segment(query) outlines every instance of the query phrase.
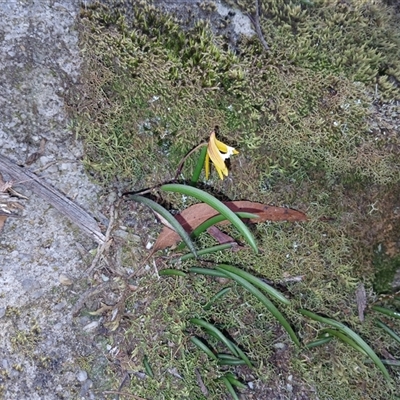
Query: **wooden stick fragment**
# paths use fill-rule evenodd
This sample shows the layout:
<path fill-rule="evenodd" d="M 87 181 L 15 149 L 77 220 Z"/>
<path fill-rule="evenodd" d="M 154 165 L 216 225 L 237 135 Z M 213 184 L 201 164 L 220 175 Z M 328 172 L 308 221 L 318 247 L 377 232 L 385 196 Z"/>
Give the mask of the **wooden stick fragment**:
<path fill-rule="evenodd" d="M 0 154 L 0 170 L 10 175 L 15 181 L 26 182 L 26 185 L 37 195 L 52 205 L 56 209 L 68 218 L 72 222 L 76 225 L 85 233 L 92 237 L 97 243 L 102 244 L 105 242 L 105 237 L 101 231 L 97 222 L 91 215 L 55 188 L 48 184 L 43 179 L 27 169 L 17 165 L 6 157 Z"/>

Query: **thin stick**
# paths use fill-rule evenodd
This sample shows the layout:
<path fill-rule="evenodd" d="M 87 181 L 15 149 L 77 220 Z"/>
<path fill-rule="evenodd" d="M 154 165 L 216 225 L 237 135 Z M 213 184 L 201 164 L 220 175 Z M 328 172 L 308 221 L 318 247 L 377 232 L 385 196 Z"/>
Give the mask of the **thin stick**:
<path fill-rule="evenodd" d="M 204 146 L 207 146 L 207 143 L 201 143 L 193 149 L 187 153 L 181 161 L 177 169 L 177 171 L 175 175 L 174 181 L 176 181 L 182 170 L 183 166 L 186 161 L 188 157 L 200 148 Z"/>
<path fill-rule="evenodd" d="M 27 181 L 29 186 L 34 193 L 44 199 L 65 216 L 71 220 L 75 224 L 84 232 L 90 236 L 99 243 L 104 243 L 104 236 L 100 230 L 96 220 L 87 212 L 62 193 L 50 185 L 46 183 L 44 179 L 36 175 L 27 169 L 17 165 L 6 157 L 0 154 L 0 169 L 10 175 L 16 181 Z"/>
<path fill-rule="evenodd" d="M 137 400 L 147 400 L 147 399 L 140 397 L 137 396 L 130 393 L 117 391 L 109 390 L 108 391 L 104 391 L 101 393 L 106 394 L 116 394 L 121 395 L 128 396 Z"/>
<path fill-rule="evenodd" d="M 107 230 L 105 236 L 104 242 L 101 244 L 99 244 L 96 255 L 93 260 L 91 265 L 87 271 L 86 272 L 88 276 L 96 267 L 100 258 L 110 243 L 109 244 L 111 233 L 111 232 L 114 226 L 114 222 L 116 218 L 118 213 L 114 205 L 111 205 L 110 210 L 110 219 Z M 118 202 L 117 206 L 119 204 L 119 200 Z"/>
<path fill-rule="evenodd" d="M 255 5 L 256 11 L 254 17 L 252 15 L 248 14 L 247 14 L 253 25 L 255 29 L 260 41 L 264 48 L 269 52 L 270 48 L 263 35 L 260 24 L 260 7 L 259 0 L 255 0 Z"/>

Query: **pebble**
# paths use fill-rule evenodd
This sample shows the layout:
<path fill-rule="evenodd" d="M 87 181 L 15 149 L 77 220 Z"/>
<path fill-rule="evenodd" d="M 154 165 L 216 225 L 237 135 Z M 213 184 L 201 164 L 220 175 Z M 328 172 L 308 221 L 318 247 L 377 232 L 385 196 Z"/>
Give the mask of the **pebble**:
<path fill-rule="evenodd" d="M 87 380 L 88 379 L 88 375 L 86 371 L 84 370 L 80 370 L 77 374 L 76 376 L 78 381 L 81 382 L 83 382 Z"/>
<path fill-rule="evenodd" d="M 100 323 L 100 321 L 94 321 L 90 323 L 83 327 L 83 330 L 88 333 L 88 332 L 92 332 L 96 330 Z"/>
<path fill-rule="evenodd" d="M 65 274 L 61 274 L 59 277 L 59 281 L 62 285 L 69 286 L 73 284 L 73 283 L 72 279 Z"/>

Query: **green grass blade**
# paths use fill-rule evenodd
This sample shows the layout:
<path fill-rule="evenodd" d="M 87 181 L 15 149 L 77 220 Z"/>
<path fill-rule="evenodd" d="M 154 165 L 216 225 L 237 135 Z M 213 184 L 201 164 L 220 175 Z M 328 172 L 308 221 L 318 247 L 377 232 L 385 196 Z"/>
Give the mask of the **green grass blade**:
<path fill-rule="evenodd" d="M 143 363 L 143 364 L 145 368 L 146 374 L 152 378 L 154 378 L 154 374 L 152 369 L 148 361 L 148 360 L 147 356 L 144 356 Z"/>
<path fill-rule="evenodd" d="M 350 338 L 343 333 L 339 331 L 331 329 L 324 329 L 323 332 L 327 332 L 330 336 L 334 336 L 352 347 L 356 350 L 362 353 L 363 355 L 368 356 L 368 354 L 357 344 Z"/>
<path fill-rule="evenodd" d="M 180 223 L 171 215 L 169 211 L 154 201 L 145 197 L 136 195 L 129 195 L 128 199 L 129 198 L 140 203 L 144 204 L 162 216 L 175 230 L 186 244 L 195 257 L 197 258 L 197 254 L 194 245 L 189 236 Z"/>
<path fill-rule="evenodd" d="M 224 221 L 228 219 L 223 215 L 220 214 L 213 217 L 212 217 L 201 224 L 191 233 L 191 237 L 193 238 L 197 237 L 202 233 L 212 226 Z M 239 218 L 244 219 L 254 219 L 260 217 L 256 214 L 255 214 L 244 212 L 235 212 L 235 213 Z"/>
<path fill-rule="evenodd" d="M 205 159 L 207 152 L 207 146 L 203 146 L 200 153 L 191 181 L 191 185 L 195 186 L 197 183 L 199 179 L 201 172 L 203 168 Z"/>
<path fill-rule="evenodd" d="M 195 345 L 205 353 L 212 359 L 216 361 L 218 361 L 218 359 L 217 357 L 205 343 L 198 338 L 194 336 L 193 335 L 190 339 Z"/>
<path fill-rule="evenodd" d="M 361 347 L 374 362 L 388 380 L 390 380 L 390 376 L 386 368 L 383 364 L 379 358 L 369 345 L 357 334 L 352 330 L 345 325 L 339 322 L 329 318 L 322 317 L 310 311 L 304 309 L 300 309 L 299 312 L 304 315 L 310 318 L 319 322 L 327 324 L 341 331 L 349 337 L 354 340 L 355 343 Z"/>
<path fill-rule="evenodd" d="M 239 398 L 236 393 L 231 383 L 227 377 L 226 376 L 222 376 L 220 379 L 224 382 L 225 386 L 226 386 L 229 393 L 232 397 L 235 400 L 239 400 Z"/>
<path fill-rule="evenodd" d="M 195 318 L 188 320 L 193 324 L 201 327 L 208 331 L 226 345 L 229 350 L 237 357 L 239 357 L 239 355 L 236 350 L 235 346 L 233 346 L 231 341 L 225 337 L 221 331 L 213 325 L 203 320 Z"/>
<path fill-rule="evenodd" d="M 218 363 L 221 365 L 243 365 L 247 364 L 245 360 L 243 358 L 239 358 L 230 354 L 218 353 L 220 354 L 217 354 L 218 359 Z"/>
<path fill-rule="evenodd" d="M 220 214 L 209 219 L 201 224 L 195 229 L 194 229 L 190 235 L 191 238 L 194 239 L 196 238 L 210 227 L 223 221 L 227 220 L 225 216 L 224 216 Z M 240 218 L 254 219 L 260 217 L 256 214 L 255 214 L 244 212 L 235 212 L 236 215 Z M 176 250 L 179 251 L 185 248 L 185 244 L 186 243 L 182 242 L 177 246 Z"/>
<path fill-rule="evenodd" d="M 395 340 L 400 344 L 400 336 L 398 335 L 391 329 L 385 324 L 379 320 L 376 320 L 376 324 L 392 337 Z"/>
<path fill-rule="evenodd" d="M 277 300 L 289 306 L 290 301 L 281 293 L 277 290 L 264 282 L 260 279 L 254 276 L 247 272 L 233 266 L 223 264 L 219 264 L 218 267 L 233 273 L 245 279 L 260 289 L 262 289 Z"/>
<path fill-rule="evenodd" d="M 211 298 L 207 304 L 203 306 L 203 309 L 206 311 L 210 310 L 212 305 L 218 300 L 225 296 L 231 289 L 230 287 L 226 287 L 221 290 L 215 295 Z"/>
<path fill-rule="evenodd" d="M 372 309 L 376 311 L 380 312 L 388 316 L 395 318 L 400 319 L 400 313 L 393 310 L 378 306 L 372 306 Z"/>
<path fill-rule="evenodd" d="M 218 363 L 220 365 L 239 366 L 237 365 L 246 365 L 246 362 L 243 360 L 239 358 L 235 359 L 237 360 L 229 360 L 227 359 L 223 360 L 219 360 Z"/>
<path fill-rule="evenodd" d="M 186 275 L 186 273 L 180 270 L 174 269 L 162 269 L 164 270 L 160 270 L 159 273 L 160 276 L 180 276 L 185 277 Z"/>
<path fill-rule="evenodd" d="M 197 251 L 197 257 L 193 254 L 190 253 L 180 257 L 178 260 L 183 261 L 208 254 L 210 254 L 218 251 L 222 251 L 232 247 L 236 243 L 226 243 L 224 244 L 218 245 Z"/>
<path fill-rule="evenodd" d="M 216 267 L 217 270 L 225 272 L 226 275 L 237 282 L 257 298 L 261 302 L 266 306 L 266 307 L 279 322 L 287 332 L 296 345 L 300 346 L 300 342 L 292 328 L 289 323 L 271 301 L 259 290 L 252 284 L 245 279 L 233 273 L 218 267 Z"/>
<path fill-rule="evenodd" d="M 230 372 L 229 372 L 225 374 L 225 377 L 229 380 L 231 384 L 238 387 L 242 389 L 247 389 L 248 387 L 248 386 L 244 384 L 240 381 L 237 378 L 237 377 Z"/>
<path fill-rule="evenodd" d="M 240 358 L 244 361 L 245 361 L 246 365 L 248 365 L 251 369 L 253 366 L 249 359 L 246 355 L 240 348 L 240 347 L 236 345 L 236 344 L 231 341 L 232 345 L 234 346 L 236 350 L 239 355 Z"/>
<path fill-rule="evenodd" d="M 310 342 L 305 345 L 305 347 L 309 349 L 315 347 L 322 345 L 323 345 L 330 342 L 333 338 L 329 336 L 327 337 L 321 338 L 314 341 Z"/>
<path fill-rule="evenodd" d="M 180 184 L 168 184 L 161 186 L 161 190 L 176 192 L 184 194 L 195 198 L 209 205 L 221 214 L 225 216 L 238 230 L 253 249 L 257 254 L 258 250 L 255 240 L 253 236 L 246 225 L 240 219 L 237 215 L 224 204 L 213 196 L 197 188 L 192 187 Z"/>
<path fill-rule="evenodd" d="M 231 361 L 236 361 L 240 360 L 241 361 L 245 361 L 231 354 L 222 353 L 218 353 L 217 356 L 218 359 L 224 361 L 226 360 Z"/>
<path fill-rule="evenodd" d="M 192 267 L 187 270 L 191 273 L 201 274 L 211 276 L 227 278 L 227 276 L 225 273 L 212 269 L 197 267 Z"/>

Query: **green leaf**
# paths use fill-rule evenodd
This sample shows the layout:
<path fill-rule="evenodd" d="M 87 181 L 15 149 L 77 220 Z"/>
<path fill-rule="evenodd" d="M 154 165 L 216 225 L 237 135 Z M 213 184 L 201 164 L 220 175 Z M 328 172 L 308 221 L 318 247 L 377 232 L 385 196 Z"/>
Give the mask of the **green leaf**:
<path fill-rule="evenodd" d="M 245 224 L 240 219 L 237 215 L 224 204 L 213 196 L 200 189 L 180 184 L 168 184 L 161 186 L 161 190 L 176 192 L 184 194 L 195 198 L 209 205 L 221 214 L 225 216 L 238 230 L 253 249 L 257 254 L 258 250 L 255 240 L 253 236 Z"/>
<path fill-rule="evenodd" d="M 379 320 L 376 320 L 377 325 L 380 327 L 387 333 L 395 340 L 399 343 L 400 343 L 400 337 L 391 329 L 385 324 Z"/>
<path fill-rule="evenodd" d="M 383 364 L 379 358 L 369 345 L 357 334 L 352 330 L 345 325 L 339 322 L 329 318 L 322 317 L 310 311 L 304 309 L 300 309 L 299 312 L 304 315 L 310 318 L 319 322 L 327 324 L 341 331 L 352 339 L 358 345 L 363 349 L 381 371 L 388 380 L 390 380 L 390 376 L 386 368 Z"/>
<path fill-rule="evenodd" d="M 146 374 L 152 378 L 154 378 L 154 374 L 150 365 L 148 361 L 148 357 L 146 356 L 144 356 L 143 363 L 145 368 Z"/>
<path fill-rule="evenodd" d="M 162 269 L 164 270 L 160 270 L 159 273 L 160 276 L 180 276 L 185 277 L 186 275 L 186 273 L 180 270 L 174 269 Z"/>
<path fill-rule="evenodd" d="M 330 336 L 334 336 L 363 354 L 363 355 L 368 356 L 368 354 L 357 344 L 350 338 L 343 333 L 337 330 L 329 329 L 324 329 L 323 332 L 327 332 Z"/>
<path fill-rule="evenodd" d="M 218 267 L 216 267 L 217 270 L 225 272 L 226 275 L 234 280 L 256 297 L 259 301 L 263 303 L 266 307 L 272 314 L 280 323 L 288 333 L 296 345 L 300 346 L 300 342 L 292 328 L 289 323 L 271 301 L 259 290 L 252 284 L 243 278 L 233 273 Z"/>
<path fill-rule="evenodd" d="M 189 320 L 192 324 L 199 326 L 207 330 L 227 346 L 230 351 L 237 357 L 239 357 L 239 355 L 237 352 L 236 348 L 233 346 L 231 341 L 225 337 L 221 331 L 213 325 L 203 320 L 195 318 L 193 318 Z"/>
<path fill-rule="evenodd" d="M 221 365 L 237 366 L 240 365 L 246 365 L 246 362 L 243 360 L 239 358 L 234 359 L 236 360 L 232 359 L 222 359 L 218 361 L 218 364 Z"/>
<path fill-rule="evenodd" d="M 207 152 L 207 147 L 206 145 L 202 147 L 193 175 L 191 181 L 191 185 L 195 186 L 197 183 L 199 179 L 201 172 L 203 168 L 205 159 Z"/>
<path fill-rule="evenodd" d="M 372 309 L 376 311 L 380 312 L 388 316 L 395 318 L 400 319 L 400 313 L 393 310 L 378 306 L 372 306 Z"/>
<path fill-rule="evenodd" d="M 233 273 L 240 276 L 259 288 L 264 290 L 271 296 L 285 304 L 288 305 L 290 304 L 290 301 L 281 293 L 260 279 L 254 276 L 247 272 L 233 266 L 223 264 L 219 264 L 218 267 Z"/>
<path fill-rule="evenodd" d="M 223 215 L 220 214 L 210 218 L 201 224 L 195 229 L 191 232 L 191 237 L 194 238 L 198 237 L 201 233 L 205 231 L 212 226 L 224 221 L 228 219 Z M 258 214 L 254 214 L 246 212 L 235 212 L 235 215 L 242 219 L 252 219 L 259 218 Z"/>
<path fill-rule="evenodd" d="M 221 365 L 243 365 L 248 364 L 245 359 L 241 358 L 239 358 L 230 354 L 220 353 L 218 354 L 217 355 L 218 359 L 218 363 Z M 252 366 L 251 362 L 249 366 L 252 367 Z"/>
<path fill-rule="evenodd" d="M 236 345 L 236 344 L 231 341 L 232 345 L 234 346 L 236 350 L 239 355 L 240 358 L 244 361 L 245 361 L 246 365 L 248 365 L 251 369 L 253 366 L 252 364 L 246 355 L 240 348 L 240 347 Z"/>
<path fill-rule="evenodd" d="M 128 198 L 146 205 L 154 211 L 162 216 L 173 228 L 179 235 L 186 244 L 195 257 L 197 258 L 197 254 L 194 245 L 189 236 L 180 223 L 171 215 L 169 211 L 154 201 L 145 197 L 137 195 L 129 195 Z"/>
<path fill-rule="evenodd" d="M 227 377 L 226 376 L 222 376 L 220 379 L 224 382 L 225 386 L 226 386 L 229 393 L 232 397 L 235 400 L 239 400 L 239 398 L 236 393 L 231 383 Z"/>
<path fill-rule="evenodd" d="M 201 274 L 206 275 L 212 276 L 219 277 L 227 278 L 227 275 L 225 273 L 218 271 L 214 269 L 211 269 L 199 267 L 192 267 L 187 270 L 191 273 Z"/>
<path fill-rule="evenodd" d="M 211 298 L 207 304 L 203 306 L 203 309 L 207 311 L 208 310 L 210 310 L 211 306 L 219 299 L 226 295 L 231 289 L 230 287 L 226 287 L 221 290 L 215 295 Z"/>
<path fill-rule="evenodd" d="M 309 349 L 315 347 L 322 345 L 323 345 L 330 342 L 333 338 L 330 336 L 322 338 L 321 338 L 314 341 L 310 342 L 305 345 L 305 347 Z"/>
<path fill-rule="evenodd" d="M 194 239 L 196 238 L 202 233 L 212 226 L 227 220 L 227 219 L 224 215 L 219 214 L 207 220 L 194 229 L 190 235 L 191 238 Z M 245 212 L 235 212 L 235 213 L 239 218 L 244 219 L 253 219 L 258 218 L 260 217 L 256 214 L 249 213 Z M 176 250 L 178 251 L 182 250 L 185 246 L 185 242 L 181 242 L 177 247 Z"/>
<path fill-rule="evenodd" d="M 204 342 L 198 338 L 194 336 L 193 335 L 190 339 L 193 343 L 205 353 L 212 359 L 216 361 L 218 361 L 218 358 Z"/>
<path fill-rule="evenodd" d="M 225 374 L 225 377 L 229 380 L 231 384 L 238 387 L 242 389 L 247 389 L 248 387 L 248 386 L 244 384 L 240 381 L 237 378 L 237 377 L 230 372 L 229 372 Z"/>
<path fill-rule="evenodd" d="M 197 251 L 197 257 L 213 253 L 218 251 L 222 251 L 229 248 L 231 248 L 237 243 L 224 243 L 226 244 L 222 244 L 203 249 Z M 184 255 L 179 258 L 180 261 L 185 261 L 189 259 L 195 258 L 195 256 L 194 255 L 189 253 Z"/>

